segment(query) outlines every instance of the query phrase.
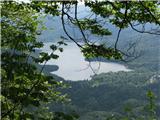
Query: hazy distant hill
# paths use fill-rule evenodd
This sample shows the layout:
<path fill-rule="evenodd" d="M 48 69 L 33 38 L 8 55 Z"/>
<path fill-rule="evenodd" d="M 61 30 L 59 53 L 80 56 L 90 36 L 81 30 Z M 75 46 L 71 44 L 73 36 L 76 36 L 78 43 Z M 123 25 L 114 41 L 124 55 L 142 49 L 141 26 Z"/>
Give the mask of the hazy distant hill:
<path fill-rule="evenodd" d="M 103 73 L 93 77 L 91 81 L 78 81 L 76 82 L 68 81 L 65 82 L 73 88 L 64 89 L 62 92 L 66 93 L 67 92 L 72 101 L 69 104 L 62 107 L 51 105 L 51 110 L 59 110 L 67 112 L 70 111 L 74 111 L 78 112 L 81 116 L 80 120 L 94 120 L 93 115 L 96 120 L 100 117 L 105 120 L 105 115 L 109 112 L 115 111 L 113 112 L 123 113 L 124 105 L 129 104 L 134 107 L 137 112 L 146 102 L 145 94 L 147 90 L 152 89 L 156 93 L 158 102 L 160 98 L 159 84 L 160 82 L 157 78 L 155 83 L 150 83 L 150 79 L 154 76 L 157 75 L 160 67 L 160 63 L 159 59 L 160 53 L 160 41 L 159 36 L 147 34 L 141 34 L 134 31 L 130 28 L 121 31 L 119 43 L 117 47 L 125 51 L 128 45 L 135 42 L 137 43 L 137 51 L 142 51 L 142 56 L 134 61 L 127 63 L 123 63 L 128 65 L 129 67 L 134 69 L 134 71 L 129 72 L 107 73 Z M 68 37 L 64 33 L 62 26 L 60 17 L 45 17 L 45 24 L 48 30 L 44 31 L 39 38 L 40 41 L 47 42 L 55 42 L 59 40 L 61 36 Z M 107 24 L 107 28 L 112 31 L 112 35 L 104 37 L 103 38 L 92 35 L 90 37 L 91 40 L 96 40 L 110 45 L 113 44 L 116 39 L 118 30 L 116 27 L 110 24 Z M 74 29 L 67 25 L 68 32 L 73 36 L 80 38 L 81 34 L 78 29 L 74 25 Z M 62 78 L 57 76 L 53 76 L 58 80 L 65 80 Z M 52 70 L 52 66 L 48 66 L 48 71 Z M 148 25 L 146 26 L 149 28 L 152 26 Z M 159 113 L 160 115 L 160 110 L 157 110 Z"/>

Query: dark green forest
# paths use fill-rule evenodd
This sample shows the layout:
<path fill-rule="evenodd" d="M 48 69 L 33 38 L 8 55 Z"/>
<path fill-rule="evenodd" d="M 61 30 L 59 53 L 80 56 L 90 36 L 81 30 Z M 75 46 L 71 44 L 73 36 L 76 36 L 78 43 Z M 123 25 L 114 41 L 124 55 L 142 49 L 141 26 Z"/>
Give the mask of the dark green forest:
<path fill-rule="evenodd" d="M 4 120 L 160 120 L 160 43 L 160 1 L 111 1 L 107 0 L 65 1 L 60 1 L 0 1 L 1 15 L 1 101 L 1 119 Z M 94 62 L 113 63 L 123 64 L 129 71 L 108 72 L 96 73 L 93 69 L 91 64 L 88 67 L 93 70 L 94 74 L 91 79 L 74 81 L 69 80 L 62 76 L 56 75 L 56 71 L 61 67 L 55 64 L 50 65 L 46 64 L 51 60 L 58 61 L 61 56 L 61 53 L 65 52 L 65 47 L 70 45 L 67 43 L 74 43 L 83 55 L 86 62 L 91 63 Z M 48 42 L 53 44 L 46 48 L 51 51 L 42 50 Z M 74 59 L 70 58 L 70 64 L 74 64 Z M 80 12 L 84 9 L 86 12 Z M 75 54 L 73 52 L 67 54 Z M 102 65 L 98 67 L 104 67 Z"/>

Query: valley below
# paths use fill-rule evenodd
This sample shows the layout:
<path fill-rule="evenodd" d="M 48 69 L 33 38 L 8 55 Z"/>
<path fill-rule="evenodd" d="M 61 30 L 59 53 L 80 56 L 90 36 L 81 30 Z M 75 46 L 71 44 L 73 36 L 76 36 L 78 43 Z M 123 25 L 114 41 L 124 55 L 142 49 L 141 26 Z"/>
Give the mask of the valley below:
<path fill-rule="evenodd" d="M 136 59 L 132 60 L 128 62 L 116 61 L 101 59 L 92 59 L 90 62 L 86 60 L 81 52 L 80 48 L 76 46 L 77 45 L 67 39 L 63 41 L 69 45 L 63 47 L 64 52 L 55 52 L 60 57 L 56 60 L 51 60 L 47 62 L 45 69 L 47 73 L 55 78 L 55 80 L 63 82 L 67 87 L 61 90 L 62 94 L 67 94 L 69 101 L 64 103 L 63 105 L 60 103 L 51 103 L 49 106 L 51 111 L 55 111 L 62 112 L 70 114 L 75 113 L 79 114 L 80 116 L 79 120 L 106 120 L 107 115 L 108 116 L 116 115 L 120 116 L 126 113 L 125 109 L 127 108 L 131 109 L 138 115 L 148 103 L 148 100 L 146 96 L 147 91 L 151 90 L 155 93 L 156 97 L 157 108 L 156 110 L 158 115 L 160 116 L 160 77 L 158 77 L 160 73 L 160 63 L 159 59 L 160 53 L 159 44 L 160 46 L 160 41 L 159 36 L 155 35 L 145 34 L 141 34 L 134 32 L 129 28 L 123 31 L 121 37 L 120 36 L 119 48 L 123 51 L 128 48 L 130 43 L 136 43 L 136 51 L 142 52 L 141 56 Z M 55 29 L 56 33 L 58 33 L 54 39 L 50 32 L 45 31 L 42 35 L 41 41 L 45 42 L 44 46 L 41 50 L 46 52 L 51 53 L 50 47 L 49 46 L 56 43 L 59 40 L 63 40 L 60 36 L 65 36 L 64 32 L 58 32 L 63 31 L 61 27 L 57 27 L 60 29 Z M 112 29 L 113 35 L 108 37 L 104 37 L 99 43 L 105 43 L 106 38 L 107 40 L 106 44 L 112 45 L 114 42 L 117 30 L 112 26 L 110 26 Z M 74 27 L 73 31 L 70 27 L 69 31 L 72 33 L 75 31 L 74 35 L 78 37 L 80 33 Z M 51 27 L 51 19 L 46 22 L 47 27 Z M 90 36 L 96 41 L 100 38 L 94 36 Z M 52 28 L 56 28 L 57 24 L 52 24 Z M 43 41 L 44 38 L 48 41 Z M 56 21 L 58 18 L 55 18 Z M 130 33 L 130 35 L 127 34 Z"/>
<path fill-rule="evenodd" d="M 92 61 L 90 62 L 85 60 L 84 56 L 83 55 L 80 50 L 80 48 L 75 45 L 76 44 L 70 42 L 66 42 L 67 44 L 68 45 L 63 48 L 65 50 L 61 53 L 62 52 L 57 52 L 55 53 L 59 55 L 59 58 L 56 60 L 52 60 L 48 61 L 46 65 L 51 65 L 49 66 L 55 65 L 59 68 L 55 71 L 50 72 L 52 73 L 62 77 L 66 80 L 78 81 L 79 80 L 90 80 L 91 78 L 91 76 L 93 76 L 96 74 L 112 72 L 125 71 L 131 71 L 131 69 L 129 69 L 124 65 L 114 62 L 96 61 Z M 49 42 L 48 43 L 47 42 L 42 50 L 43 51 L 50 53 L 51 53 L 50 47 L 48 47 L 54 43 Z"/>

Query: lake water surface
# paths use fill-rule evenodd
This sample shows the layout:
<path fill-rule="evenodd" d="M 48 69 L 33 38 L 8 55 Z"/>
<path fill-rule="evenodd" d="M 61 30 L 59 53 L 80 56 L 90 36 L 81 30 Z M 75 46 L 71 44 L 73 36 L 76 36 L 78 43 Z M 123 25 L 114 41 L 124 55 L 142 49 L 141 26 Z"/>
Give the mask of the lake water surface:
<path fill-rule="evenodd" d="M 62 77 L 66 80 L 70 80 L 74 81 L 81 80 L 90 80 L 92 75 L 93 76 L 96 72 L 96 74 L 103 73 L 111 72 L 126 71 L 131 71 L 131 70 L 126 68 L 124 65 L 116 63 L 110 62 L 93 62 L 89 63 L 89 62 L 84 60 L 86 59 L 84 58 L 82 53 L 81 53 L 79 48 L 73 43 L 67 43 L 68 45 L 64 47 L 63 46 L 64 50 L 61 54 L 61 52 L 55 52 L 59 55 L 59 59 L 57 60 L 51 60 L 47 62 L 47 65 L 58 65 L 59 67 L 60 68 L 56 71 L 50 73 L 52 73 Z M 49 43 L 46 43 L 43 49 L 43 51 L 50 53 L 51 51 L 49 46 L 54 43 Z"/>

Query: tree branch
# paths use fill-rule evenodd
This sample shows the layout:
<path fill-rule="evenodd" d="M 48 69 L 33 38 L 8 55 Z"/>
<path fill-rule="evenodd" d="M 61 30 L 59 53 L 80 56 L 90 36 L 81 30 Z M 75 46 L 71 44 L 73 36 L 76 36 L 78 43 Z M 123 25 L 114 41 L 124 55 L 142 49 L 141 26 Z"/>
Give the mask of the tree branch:
<path fill-rule="evenodd" d="M 66 34 L 78 47 L 82 48 L 83 47 L 79 44 L 78 43 L 74 38 L 70 36 L 66 29 L 64 19 L 64 13 L 65 15 L 64 8 L 64 1 L 62 4 L 62 13 L 61 17 L 62 25 L 63 29 Z"/>
<path fill-rule="evenodd" d="M 84 39 L 84 42 L 87 44 L 89 44 L 87 39 L 86 38 L 86 37 L 83 31 L 81 26 L 77 17 L 77 3 L 76 1 L 75 8 L 75 19 L 79 28 L 82 35 Z"/>

